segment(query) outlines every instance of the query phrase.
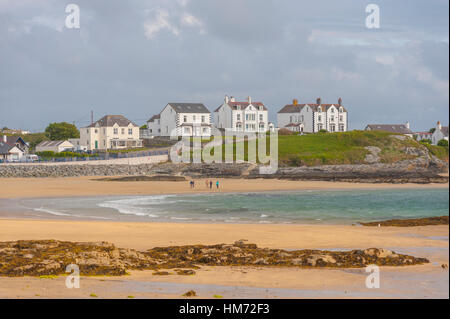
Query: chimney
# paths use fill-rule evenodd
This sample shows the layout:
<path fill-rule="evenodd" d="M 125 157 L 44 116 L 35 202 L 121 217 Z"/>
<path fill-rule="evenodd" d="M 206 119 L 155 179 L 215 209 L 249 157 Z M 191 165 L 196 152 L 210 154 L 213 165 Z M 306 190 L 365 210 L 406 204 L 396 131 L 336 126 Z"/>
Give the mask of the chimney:
<path fill-rule="evenodd" d="M 228 95 L 225 95 L 225 103 L 228 104 L 229 100 L 229 99 Z"/>
<path fill-rule="evenodd" d="M 230 98 L 230 102 L 235 102 L 235 98 L 233 96 Z"/>
<path fill-rule="evenodd" d="M 437 124 L 437 129 L 440 130 L 441 130 L 442 127 L 440 121 L 438 121 Z"/>
<path fill-rule="evenodd" d="M 338 101 L 338 105 L 341 106 L 342 104 L 342 98 L 339 97 Z"/>
<path fill-rule="evenodd" d="M 316 104 L 321 105 L 321 98 L 319 97 L 318 99 L 317 97 Z"/>
<path fill-rule="evenodd" d="M 298 100 L 297 99 L 293 99 L 293 104 L 294 106 L 298 105 Z"/>
<path fill-rule="evenodd" d="M 408 120 L 405 124 L 406 128 L 409 129 L 410 129 L 410 124 Z"/>
<path fill-rule="evenodd" d="M 5 135 L 3 135 L 2 139 L 4 143 L 7 143 L 7 136 Z"/>
<path fill-rule="evenodd" d="M 252 102 L 252 100 L 250 96 L 247 98 L 249 104 L 253 103 Z"/>

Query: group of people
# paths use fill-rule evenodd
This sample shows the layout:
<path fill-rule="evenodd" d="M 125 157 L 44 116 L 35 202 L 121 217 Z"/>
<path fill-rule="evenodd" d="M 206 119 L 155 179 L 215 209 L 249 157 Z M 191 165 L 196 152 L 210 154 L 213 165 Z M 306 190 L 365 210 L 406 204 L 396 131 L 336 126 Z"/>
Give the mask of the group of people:
<path fill-rule="evenodd" d="M 213 188 L 213 184 L 214 184 L 213 180 L 205 180 L 206 189 L 207 188 L 209 187 L 211 189 Z M 190 182 L 190 188 L 195 188 L 195 182 L 196 181 L 192 180 Z M 219 189 L 219 180 L 217 180 L 215 184 L 217 189 Z"/>

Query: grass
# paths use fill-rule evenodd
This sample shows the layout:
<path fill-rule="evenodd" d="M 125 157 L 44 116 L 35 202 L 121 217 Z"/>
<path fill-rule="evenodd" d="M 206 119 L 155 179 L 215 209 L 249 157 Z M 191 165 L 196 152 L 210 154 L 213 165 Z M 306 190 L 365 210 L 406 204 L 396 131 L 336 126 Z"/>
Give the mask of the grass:
<path fill-rule="evenodd" d="M 98 295 L 94 294 L 96 293 L 92 293 L 91 292 L 90 297 L 97 298 L 98 298 Z"/>
<path fill-rule="evenodd" d="M 41 279 L 55 279 L 59 277 L 56 275 L 42 275 L 38 277 Z"/>
<path fill-rule="evenodd" d="M 213 295 L 214 298 L 221 299 L 224 297 L 220 295 Z"/>
<path fill-rule="evenodd" d="M 422 148 L 426 147 L 430 153 L 443 160 L 448 160 L 448 148 L 430 145 L 423 145 L 414 140 L 409 138 L 402 139 L 394 137 L 396 134 L 380 131 L 348 131 L 350 132 L 328 133 L 321 133 L 302 135 L 278 135 L 278 156 L 280 165 L 291 166 L 310 166 L 327 165 L 350 164 L 365 164 L 365 158 L 369 151 L 364 147 L 371 146 L 379 147 L 382 151 L 378 154 L 381 163 L 392 163 L 404 160 L 416 158 L 415 156 L 406 154 L 403 150 L 407 147 Z M 242 141 L 237 143 L 233 142 L 233 151 L 234 155 L 236 151 L 236 146 L 244 147 L 244 160 L 248 162 L 248 153 L 249 141 Z M 222 158 L 225 159 L 225 147 L 223 144 L 222 149 Z M 269 150 L 270 138 L 267 137 L 266 146 Z M 236 160 L 235 154 L 232 159 Z"/>

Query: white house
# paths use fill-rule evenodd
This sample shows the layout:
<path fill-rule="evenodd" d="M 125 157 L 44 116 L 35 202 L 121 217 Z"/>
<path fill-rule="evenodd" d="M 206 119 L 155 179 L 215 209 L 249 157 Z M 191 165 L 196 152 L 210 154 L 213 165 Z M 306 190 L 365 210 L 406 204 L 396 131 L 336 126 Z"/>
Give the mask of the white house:
<path fill-rule="evenodd" d="M 40 143 L 35 147 L 35 151 L 38 152 L 50 151 L 56 153 L 58 153 L 66 151 L 74 151 L 75 147 L 72 143 L 67 140 L 60 140 L 56 141 L 43 141 Z"/>
<path fill-rule="evenodd" d="M 344 132 L 348 130 L 348 113 L 346 109 L 342 104 L 342 99 L 338 98 L 338 103 L 334 104 L 322 104 L 320 98 L 318 98 L 315 103 L 299 104 L 298 100 L 294 99 L 292 104 L 285 105 L 277 114 L 278 127 L 288 129 L 292 131 L 312 133 L 324 130 L 331 132 Z"/>
<path fill-rule="evenodd" d="M 168 103 L 160 113 L 160 135 L 168 137 L 173 135 L 178 136 L 200 136 L 207 137 L 211 136 L 211 113 L 202 103 Z M 152 127 L 158 128 L 156 125 Z"/>
<path fill-rule="evenodd" d="M 414 137 L 417 141 L 421 141 L 425 139 L 433 140 L 432 139 L 432 133 L 428 132 L 414 132 Z"/>
<path fill-rule="evenodd" d="M 253 102 L 250 96 L 246 102 L 237 102 L 234 97 L 225 96 L 224 103 L 217 108 L 214 112 L 214 123 L 217 128 L 238 132 L 265 132 L 269 130 L 268 119 L 268 110 L 262 102 Z"/>
<path fill-rule="evenodd" d="M 370 131 L 386 131 L 392 133 L 402 134 L 412 138 L 415 134 L 410 130 L 410 126 L 409 122 L 404 123 L 406 124 L 370 124 L 366 126 L 365 130 Z"/>
<path fill-rule="evenodd" d="M 449 127 L 447 126 L 442 126 L 440 122 L 437 122 L 437 125 L 435 130 L 432 135 L 431 140 L 432 140 L 432 144 L 437 145 L 440 140 L 449 140 Z"/>
<path fill-rule="evenodd" d="M 90 151 L 95 150 L 122 149 L 137 148 L 142 147 L 142 141 L 139 137 L 139 126 L 121 115 L 107 115 L 94 123 L 86 127 L 80 129 L 80 146 L 85 148 Z"/>
<path fill-rule="evenodd" d="M 149 136 L 160 136 L 161 134 L 161 118 L 160 114 L 159 114 L 152 116 L 147 122 L 147 131 Z"/>
<path fill-rule="evenodd" d="M 27 155 L 29 150 L 29 146 L 21 137 L 15 136 L 8 136 L 4 135 L 0 137 L 0 160 L 5 161 L 19 161 L 23 159 Z"/>

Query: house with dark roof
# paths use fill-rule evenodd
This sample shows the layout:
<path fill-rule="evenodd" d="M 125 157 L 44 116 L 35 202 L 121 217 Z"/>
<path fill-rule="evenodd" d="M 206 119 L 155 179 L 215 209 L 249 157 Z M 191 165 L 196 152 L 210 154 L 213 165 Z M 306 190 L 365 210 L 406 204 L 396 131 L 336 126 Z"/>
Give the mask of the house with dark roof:
<path fill-rule="evenodd" d="M 147 128 L 148 136 L 154 137 L 155 136 L 160 136 L 161 134 L 161 118 L 160 114 L 155 114 L 157 115 L 153 115 L 147 122 Z"/>
<path fill-rule="evenodd" d="M 3 135 L 0 140 L 0 161 L 3 162 L 17 162 L 21 160 L 26 154 L 24 150 L 14 143 L 12 143 L 8 142 L 8 136 L 4 135 Z M 13 139 L 9 139 L 10 141 Z"/>
<path fill-rule="evenodd" d="M 370 131 L 384 131 L 392 133 L 401 134 L 408 136 L 412 138 L 414 134 L 410 129 L 410 125 L 408 121 L 404 124 L 368 124 L 365 128 L 365 130 Z"/>
<path fill-rule="evenodd" d="M 121 115 L 106 115 L 97 121 L 86 127 L 80 128 L 80 146 L 91 151 L 98 150 L 119 149 L 142 148 L 142 141 L 139 137 L 139 126 Z"/>
<path fill-rule="evenodd" d="M 285 105 L 277 114 L 277 122 L 279 128 L 285 128 L 297 132 L 315 133 L 324 130 L 331 132 L 344 132 L 348 130 L 348 118 L 347 109 L 342 104 L 342 100 L 340 97 L 337 103 L 333 104 L 324 104 L 321 102 L 321 98 L 317 98 L 316 103 L 309 103 L 299 104 L 297 99 L 293 100 L 292 104 Z"/>
<path fill-rule="evenodd" d="M 202 136 L 207 137 L 211 136 L 211 114 L 204 104 L 200 103 L 168 103 L 164 108 L 159 115 L 160 131 L 160 136 Z M 156 116 L 151 118 L 155 120 L 159 120 Z M 153 126 L 158 129 L 157 125 Z M 155 131 L 155 136 L 157 135 Z"/>
<path fill-rule="evenodd" d="M 431 140 L 432 140 L 432 144 L 437 145 L 440 140 L 449 140 L 449 127 L 447 126 L 442 126 L 440 122 L 437 122 L 437 125 L 435 130 L 432 135 Z"/>
<path fill-rule="evenodd" d="M 268 119 L 268 110 L 262 102 L 252 101 L 252 97 L 248 97 L 246 101 L 236 101 L 234 97 L 225 96 L 224 103 L 219 106 L 214 112 L 214 123 L 217 128 L 237 132 L 265 132 L 269 130 Z"/>

